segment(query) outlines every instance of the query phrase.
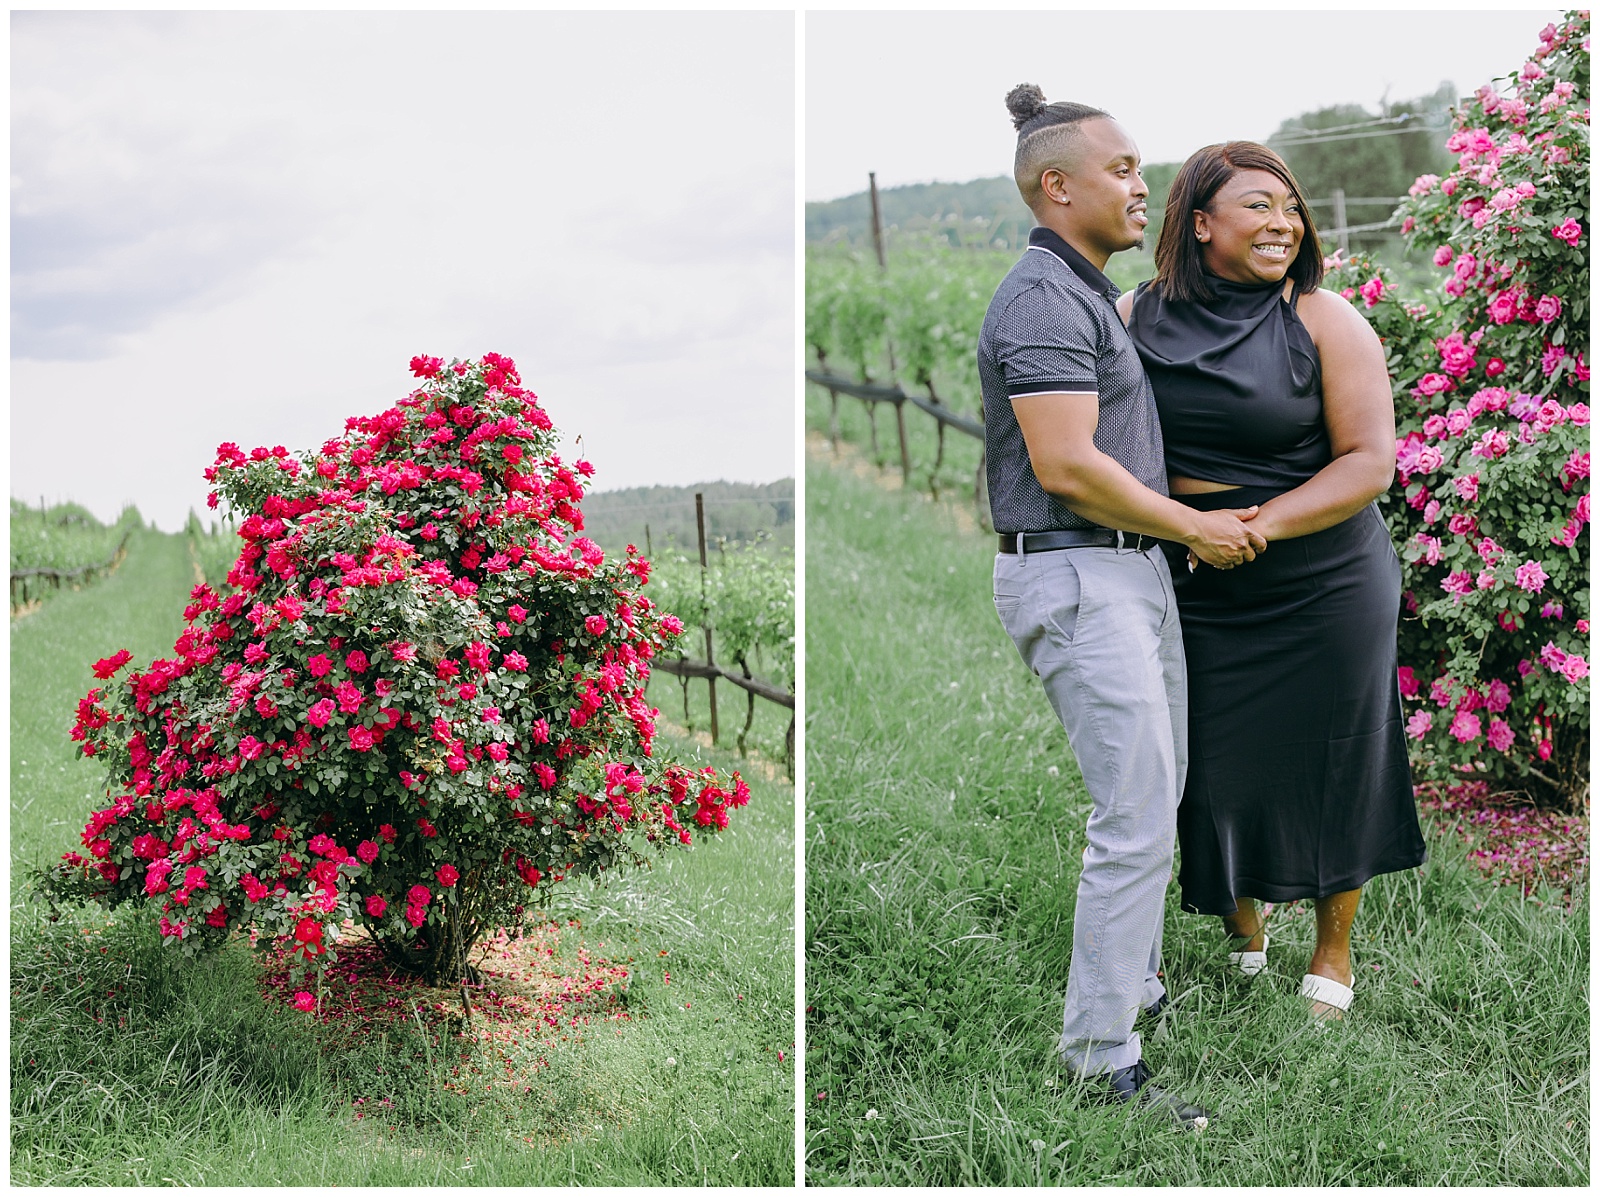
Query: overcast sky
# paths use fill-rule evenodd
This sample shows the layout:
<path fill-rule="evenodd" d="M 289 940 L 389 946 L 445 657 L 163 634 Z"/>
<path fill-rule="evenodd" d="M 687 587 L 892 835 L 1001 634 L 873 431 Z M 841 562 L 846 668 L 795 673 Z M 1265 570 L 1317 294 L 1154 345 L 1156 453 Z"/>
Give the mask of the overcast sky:
<path fill-rule="evenodd" d="M 511 355 L 564 434 L 581 436 L 600 489 L 709 480 L 770 481 L 794 473 L 795 20 L 791 13 L 32 13 L 11 15 L 12 339 L 11 494 L 28 501 L 76 499 L 108 519 L 128 500 L 170 531 L 205 500 L 203 473 L 221 441 L 309 448 L 342 431 L 345 416 L 380 411 L 411 390 L 411 355 L 476 357 L 489 350 Z"/>
<path fill-rule="evenodd" d="M 819 201 L 863 191 L 873 170 L 880 188 L 931 181 L 957 182 L 1009 173 L 1016 140 L 1003 97 L 1018 82 L 1038 83 L 1049 100 L 1074 100 L 1107 109 L 1127 127 L 1147 162 L 1178 162 L 1203 145 L 1229 139 L 1265 140 L 1286 118 L 1333 104 L 1355 103 L 1373 110 L 1381 99 L 1404 100 L 1431 93 L 1446 80 L 1466 94 L 1492 78 L 1516 71 L 1537 46 L 1539 29 L 1560 17 L 1559 10 L 1481 11 L 1288 11 L 1276 6 L 1261 11 L 1104 11 L 807 13 L 804 198 Z"/>

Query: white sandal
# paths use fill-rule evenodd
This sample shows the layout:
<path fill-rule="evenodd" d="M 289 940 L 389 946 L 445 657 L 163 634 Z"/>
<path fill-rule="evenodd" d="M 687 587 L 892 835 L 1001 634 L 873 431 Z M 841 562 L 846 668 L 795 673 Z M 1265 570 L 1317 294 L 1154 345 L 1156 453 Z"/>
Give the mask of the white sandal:
<path fill-rule="evenodd" d="M 1266 950 L 1270 943 L 1270 936 L 1262 934 L 1262 949 L 1258 951 L 1242 951 L 1230 952 L 1228 956 L 1230 964 L 1234 965 L 1243 976 L 1252 977 L 1265 970 L 1267 963 Z"/>
<path fill-rule="evenodd" d="M 1314 974 L 1306 974 L 1303 978 L 1299 995 L 1309 999 L 1313 1002 L 1321 1002 L 1341 1012 L 1348 1011 L 1354 996 L 1353 989 L 1329 978 Z"/>

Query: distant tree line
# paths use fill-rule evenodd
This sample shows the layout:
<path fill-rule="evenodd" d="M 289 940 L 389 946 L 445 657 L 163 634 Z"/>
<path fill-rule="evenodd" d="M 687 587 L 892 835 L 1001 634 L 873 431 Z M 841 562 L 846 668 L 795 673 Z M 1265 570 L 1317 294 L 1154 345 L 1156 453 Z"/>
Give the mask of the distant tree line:
<path fill-rule="evenodd" d="M 749 544 L 764 534 L 774 545 L 795 546 L 795 479 L 788 478 L 761 485 L 720 481 L 673 487 L 654 486 L 592 492 L 585 496 L 582 507 L 586 534 L 610 551 L 620 551 L 630 544 L 659 553 L 668 547 L 692 553 L 697 550 L 695 493 L 703 493 L 708 544 L 713 552 L 718 545 Z"/>
<path fill-rule="evenodd" d="M 1444 146 L 1457 91 L 1448 81 L 1432 93 L 1413 100 L 1380 103 L 1373 109 L 1348 103 L 1308 112 L 1284 122 L 1267 140 L 1287 161 L 1315 205 L 1314 214 L 1322 229 L 1334 229 L 1333 193 L 1341 188 L 1350 200 L 1381 200 L 1385 202 L 1346 205 L 1349 226 L 1383 222 L 1419 174 L 1447 172 L 1451 160 Z M 885 231 L 893 239 L 917 242 L 932 238 L 968 248 L 1020 249 L 1034 223 L 1009 174 L 958 183 L 928 183 L 879 189 L 880 208 Z M 807 244 L 848 246 L 871 251 L 871 196 L 865 191 L 833 200 L 806 203 Z M 1150 221 L 1142 254 L 1152 256 L 1162 223 L 1167 195 L 1179 163 L 1145 163 L 1142 170 L 1150 191 Z M 1398 249 L 1398 232 L 1373 230 L 1350 235 L 1352 250 Z"/>

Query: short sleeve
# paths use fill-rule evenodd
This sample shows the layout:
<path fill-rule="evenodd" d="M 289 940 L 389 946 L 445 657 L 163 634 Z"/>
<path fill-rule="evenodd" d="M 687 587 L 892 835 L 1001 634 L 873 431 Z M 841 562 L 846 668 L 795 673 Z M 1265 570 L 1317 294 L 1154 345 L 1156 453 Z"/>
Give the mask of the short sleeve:
<path fill-rule="evenodd" d="M 1100 331 L 1083 298 L 1070 290 L 1051 287 L 1041 283 L 1025 289 L 1009 304 L 993 328 L 993 348 L 1009 397 L 1056 392 L 1097 393 Z"/>

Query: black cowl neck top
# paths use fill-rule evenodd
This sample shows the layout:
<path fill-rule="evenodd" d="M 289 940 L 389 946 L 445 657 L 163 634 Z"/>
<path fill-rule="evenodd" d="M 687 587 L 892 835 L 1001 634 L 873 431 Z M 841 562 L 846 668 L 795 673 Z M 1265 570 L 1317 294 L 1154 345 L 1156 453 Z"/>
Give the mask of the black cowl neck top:
<path fill-rule="evenodd" d="M 1310 478 L 1331 461 L 1331 448 L 1323 416 L 1320 356 L 1292 301 L 1283 299 L 1284 283 L 1242 284 L 1207 275 L 1213 296 L 1200 302 L 1167 302 L 1150 282 L 1138 285 L 1128 328 L 1153 386 L 1170 475 L 1241 486 L 1270 486 L 1292 489 Z"/>

